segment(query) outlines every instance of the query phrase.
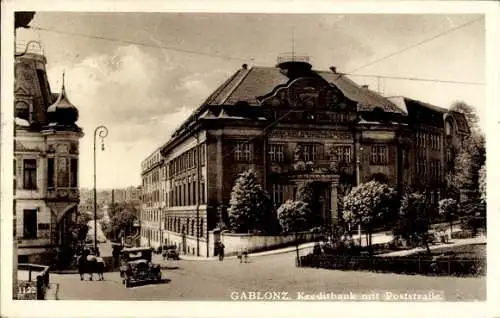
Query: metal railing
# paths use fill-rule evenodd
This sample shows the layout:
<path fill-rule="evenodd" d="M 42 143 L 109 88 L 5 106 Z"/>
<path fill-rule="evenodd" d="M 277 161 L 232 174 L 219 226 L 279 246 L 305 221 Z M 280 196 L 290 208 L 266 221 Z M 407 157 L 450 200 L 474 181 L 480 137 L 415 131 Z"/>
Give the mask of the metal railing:
<path fill-rule="evenodd" d="M 36 285 L 36 300 L 45 300 L 46 292 L 49 286 L 50 280 L 50 267 L 42 265 L 25 263 L 21 263 L 17 267 L 18 271 L 28 271 L 28 282 L 34 281 Z"/>
<path fill-rule="evenodd" d="M 305 55 L 296 55 L 292 53 L 283 53 L 278 56 L 277 61 L 278 64 L 288 62 L 302 62 L 309 63 L 310 61 L 310 57 Z"/>

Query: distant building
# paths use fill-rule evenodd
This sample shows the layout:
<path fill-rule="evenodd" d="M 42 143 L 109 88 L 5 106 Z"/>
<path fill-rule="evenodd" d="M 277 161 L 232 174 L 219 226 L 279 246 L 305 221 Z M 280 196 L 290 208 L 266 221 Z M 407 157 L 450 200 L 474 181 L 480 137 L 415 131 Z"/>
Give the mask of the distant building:
<path fill-rule="evenodd" d="M 79 199 L 78 176 L 79 140 L 83 135 L 81 128 L 76 125 L 79 110 L 69 101 L 64 84 L 64 74 L 61 94 L 53 94 L 46 76 L 46 58 L 39 49 L 31 47 L 23 54 L 15 57 L 15 102 L 14 171 L 14 195 L 15 217 L 14 221 L 15 239 L 18 240 L 17 253 L 19 262 L 41 263 L 49 262 L 52 257 L 71 242 L 71 236 L 68 230 L 69 223 L 76 220 Z"/>
<path fill-rule="evenodd" d="M 429 203 L 436 205 L 445 190 L 444 176 L 465 139 L 470 132 L 463 114 L 405 97 L 384 97 L 365 86 L 358 85 L 333 67 L 328 71 L 314 71 L 307 58 L 281 57 L 276 67 L 249 67 L 245 64 L 231 76 L 199 107 L 186 120 L 163 146 L 152 153 L 142 162 L 143 191 L 142 242 L 176 244 L 183 253 L 212 256 L 208 232 L 214 229 L 219 221 L 226 220 L 231 191 L 238 174 L 248 169 L 255 170 L 261 183 L 270 194 L 275 207 L 296 196 L 298 187 L 306 182 L 311 183 L 314 191 L 315 209 L 321 216 L 325 226 L 343 221 L 337 203 L 356 184 L 375 179 L 389 184 L 401 193 L 409 187 L 423 191 Z"/>
<path fill-rule="evenodd" d="M 164 222 L 166 214 L 166 170 L 163 159 L 160 153 L 160 149 L 157 149 L 142 162 L 141 173 L 143 182 L 141 187 L 142 191 L 142 201 L 140 218 L 141 236 L 140 241 L 142 246 L 148 246 L 157 247 L 161 245 L 164 240 L 163 236 L 165 228 Z"/>

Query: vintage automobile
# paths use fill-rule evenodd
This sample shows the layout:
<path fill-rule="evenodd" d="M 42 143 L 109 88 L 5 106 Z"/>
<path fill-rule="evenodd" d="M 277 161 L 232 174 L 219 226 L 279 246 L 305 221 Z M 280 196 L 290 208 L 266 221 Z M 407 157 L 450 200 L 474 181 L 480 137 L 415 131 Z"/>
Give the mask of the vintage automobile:
<path fill-rule="evenodd" d="M 175 245 L 166 245 L 162 247 L 163 253 L 163 254 L 167 260 L 171 259 L 175 260 L 179 260 L 179 253 L 177 250 Z"/>
<path fill-rule="evenodd" d="M 134 248 L 124 248 L 120 254 L 120 274 L 123 283 L 126 287 L 130 287 L 132 284 L 142 282 L 157 282 L 161 281 L 161 273 L 160 264 L 152 264 L 152 248 L 147 248 L 136 247 Z"/>

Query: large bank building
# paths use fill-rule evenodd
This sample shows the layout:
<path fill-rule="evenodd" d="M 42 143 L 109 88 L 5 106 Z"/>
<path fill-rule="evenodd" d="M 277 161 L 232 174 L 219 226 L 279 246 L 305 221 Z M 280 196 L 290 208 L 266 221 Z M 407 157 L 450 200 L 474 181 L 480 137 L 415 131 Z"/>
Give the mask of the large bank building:
<path fill-rule="evenodd" d="M 409 187 L 421 189 L 430 203 L 435 205 L 442 198 L 445 185 L 444 176 L 470 130 L 462 114 L 403 96 L 384 97 L 365 86 L 358 85 L 333 67 L 325 71 L 314 70 L 307 57 L 279 57 L 276 67 L 264 67 L 243 65 L 212 93 L 180 126 L 166 143 L 146 158 L 142 165 L 143 186 L 142 243 L 147 245 L 174 244 L 184 253 L 212 257 L 210 233 L 226 213 L 233 184 L 239 173 L 249 169 L 256 171 L 260 182 L 269 193 L 276 207 L 288 199 L 293 199 L 300 185 L 306 182 L 313 188 L 315 207 L 326 225 L 337 223 L 341 220 L 338 201 L 355 185 L 375 179 L 389 184 L 400 192 Z"/>
<path fill-rule="evenodd" d="M 31 43 L 27 46 L 20 47 L 15 59 L 14 109 L 15 113 L 14 154 L 14 174 L 13 178 L 14 198 L 14 239 L 17 244 L 16 254 L 20 263 L 48 263 L 71 242 L 70 225 L 76 219 L 79 200 L 78 175 L 79 141 L 83 134 L 81 128 L 77 126 L 78 110 L 69 100 L 64 84 L 64 74 L 61 93 L 52 93 L 47 77 L 46 66 L 47 61 L 42 49 L 35 43 Z"/>

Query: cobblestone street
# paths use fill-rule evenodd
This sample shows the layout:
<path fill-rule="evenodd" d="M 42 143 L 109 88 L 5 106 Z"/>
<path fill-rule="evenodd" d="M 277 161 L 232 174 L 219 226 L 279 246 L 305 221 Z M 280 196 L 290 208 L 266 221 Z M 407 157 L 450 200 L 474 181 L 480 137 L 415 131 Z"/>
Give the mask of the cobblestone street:
<path fill-rule="evenodd" d="M 286 292 L 292 300 L 296 300 L 299 292 L 306 294 L 317 294 L 321 292 L 368 294 L 374 292 L 410 293 L 442 292 L 446 300 L 486 300 L 486 277 L 472 278 L 440 277 L 430 277 L 414 275 L 403 275 L 362 272 L 329 270 L 306 268 L 296 268 L 294 264 L 295 252 L 280 254 L 254 257 L 250 258 L 248 264 L 241 264 L 235 259 L 227 259 L 222 262 L 210 260 L 202 261 L 181 260 L 164 263 L 163 277 L 167 279 L 163 283 L 138 286 L 127 288 L 122 284 L 118 272 L 106 273 L 104 281 L 80 281 L 78 274 L 51 274 L 51 282 L 59 284 L 58 298 L 62 300 L 224 300 L 230 300 L 241 293 L 258 292 Z"/>

